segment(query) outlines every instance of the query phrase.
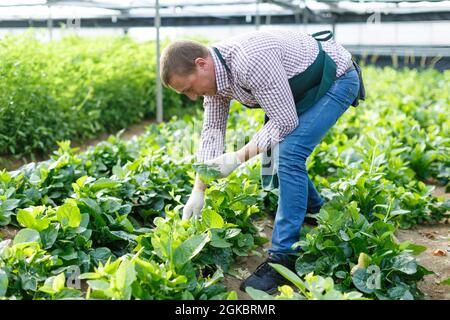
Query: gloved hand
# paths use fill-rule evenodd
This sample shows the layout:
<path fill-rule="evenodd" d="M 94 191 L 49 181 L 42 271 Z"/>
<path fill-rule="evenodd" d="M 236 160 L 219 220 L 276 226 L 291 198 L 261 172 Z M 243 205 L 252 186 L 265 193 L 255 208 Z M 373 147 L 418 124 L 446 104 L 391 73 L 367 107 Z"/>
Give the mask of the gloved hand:
<path fill-rule="evenodd" d="M 226 177 L 238 167 L 241 163 L 241 162 L 237 156 L 237 152 L 229 152 L 231 153 L 226 153 L 221 155 L 214 159 L 209 160 L 204 162 L 206 165 L 215 167 L 220 171 L 221 175 L 222 178 Z"/>
<path fill-rule="evenodd" d="M 196 219 L 200 217 L 201 215 L 201 211 L 204 205 L 204 192 L 196 190 L 193 190 L 188 200 L 183 209 L 183 211 L 182 220 L 186 220 L 190 218 L 193 213 Z"/>

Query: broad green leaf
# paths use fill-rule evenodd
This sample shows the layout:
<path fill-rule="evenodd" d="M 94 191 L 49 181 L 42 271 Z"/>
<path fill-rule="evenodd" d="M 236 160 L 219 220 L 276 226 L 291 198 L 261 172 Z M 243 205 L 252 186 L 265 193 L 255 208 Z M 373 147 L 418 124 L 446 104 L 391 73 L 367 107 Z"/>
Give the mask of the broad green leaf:
<path fill-rule="evenodd" d="M 119 186 L 119 182 L 118 181 L 114 181 L 110 179 L 104 178 L 100 178 L 94 183 L 90 186 L 90 190 L 94 193 L 103 189 L 114 189 Z"/>
<path fill-rule="evenodd" d="M 7 211 L 11 211 L 17 208 L 20 202 L 20 200 L 18 199 L 6 199 L 8 200 L 1 201 L 1 203 L 0 205 L 3 210 Z"/>
<path fill-rule="evenodd" d="M 183 242 L 180 246 L 175 249 L 173 256 L 173 261 L 176 267 L 181 267 L 196 256 L 210 240 L 210 236 L 206 233 L 203 233 L 192 237 Z"/>
<path fill-rule="evenodd" d="M 309 273 L 314 271 L 316 266 L 315 265 L 314 263 L 302 261 L 299 258 L 296 262 L 295 268 L 297 273 L 301 275 L 305 275 Z"/>
<path fill-rule="evenodd" d="M 199 174 L 200 178 L 205 184 L 209 184 L 213 181 L 217 179 L 221 176 L 221 174 L 217 167 L 209 166 L 205 164 L 201 163 L 194 163 L 193 166 L 194 170 Z"/>
<path fill-rule="evenodd" d="M 100 247 L 98 248 L 97 248 L 90 253 L 90 255 L 94 260 L 97 265 L 99 262 L 104 263 L 112 256 L 111 250 L 108 248 L 104 247 Z"/>
<path fill-rule="evenodd" d="M 306 289 L 304 282 L 299 278 L 300 277 L 287 268 L 282 265 L 278 264 L 269 263 L 273 268 L 285 278 L 295 285 L 296 286 L 297 286 L 303 293 Z"/>
<path fill-rule="evenodd" d="M 121 263 L 115 275 L 115 277 L 116 281 L 115 281 L 117 289 L 123 290 L 131 286 L 132 284 L 136 279 L 136 272 L 133 264 L 130 260 L 126 259 L 124 259 Z"/>
<path fill-rule="evenodd" d="M 254 242 L 254 239 L 252 235 L 247 233 L 242 233 L 237 236 L 238 241 L 238 246 L 241 247 L 249 248 L 253 246 Z"/>
<path fill-rule="evenodd" d="M 35 292 L 37 289 L 37 284 L 38 282 L 37 277 L 29 273 L 25 273 L 20 275 L 21 282 L 21 286 L 23 290 L 27 291 L 29 290 Z"/>
<path fill-rule="evenodd" d="M 13 242 L 14 245 L 21 244 L 35 243 L 39 243 L 40 241 L 40 236 L 39 232 L 33 229 L 26 228 L 21 230 L 16 234 L 16 235 Z"/>
<path fill-rule="evenodd" d="M 66 227 L 76 228 L 80 225 L 81 221 L 81 215 L 80 210 L 77 206 L 76 203 L 70 202 L 69 202 L 62 205 L 58 208 L 56 213 L 57 215 L 58 221 L 60 221 L 62 226 L 65 228 Z"/>
<path fill-rule="evenodd" d="M 210 199 L 212 201 L 214 209 L 215 208 L 219 208 L 225 199 L 225 197 L 224 193 L 218 190 L 213 190 L 208 193 L 208 199 Z"/>
<path fill-rule="evenodd" d="M 53 280 L 52 287 L 55 292 L 58 292 L 64 289 L 65 285 L 65 277 L 64 273 L 62 273 L 57 276 L 55 276 Z"/>
<path fill-rule="evenodd" d="M 64 273 L 60 273 L 59 275 L 52 277 L 46 279 L 44 285 L 38 289 L 41 291 L 47 293 L 51 295 L 55 294 L 60 291 L 64 289 L 66 280 L 66 278 L 64 275 Z"/>
<path fill-rule="evenodd" d="M 208 208 L 204 208 L 202 212 L 202 220 L 208 228 L 222 228 L 224 224 L 224 221 L 222 217 L 215 211 Z"/>
<path fill-rule="evenodd" d="M 99 290 L 101 291 L 109 289 L 110 286 L 108 282 L 103 280 L 91 280 L 87 281 L 87 283 L 92 290 Z"/>
<path fill-rule="evenodd" d="M 267 293 L 263 291 L 250 287 L 246 287 L 245 292 L 254 300 L 273 300 L 273 297 Z"/>
<path fill-rule="evenodd" d="M 211 238 L 210 245 L 217 248 L 227 248 L 232 246 L 232 244 L 225 239 L 221 237 L 220 232 L 217 232 L 217 230 L 211 230 Z"/>
<path fill-rule="evenodd" d="M 43 249 L 50 249 L 56 241 L 58 234 L 59 231 L 57 227 L 53 225 L 50 225 L 49 227 L 44 230 L 40 232 L 40 236 L 42 244 Z"/>
<path fill-rule="evenodd" d="M 188 291 L 183 291 L 181 297 L 182 300 L 195 300 L 195 297 Z"/>
<path fill-rule="evenodd" d="M 225 239 L 229 239 L 233 238 L 237 236 L 241 233 L 241 229 L 237 228 L 228 228 L 230 229 L 226 229 L 225 235 Z"/>
<path fill-rule="evenodd" d="M 79 200 L 81 201 L 85 204 L 90 213 L 94 218 L 95 223 L 100 227 L 106 226 L 106 222 L 102 216 L 102 210 L 101 208 L 95 200 L 88 198 L 83 198 Z"/>
<path fill-rule="evenodd" d="M 404 242 L 399 245 L 399 248 L 402 250 L 411 250 L 413 255 L 417 256 L 418 255 L 425 251 L 426 251 L 427 247 L 408 242 Z"/>
<path fill-rule="evenodd" d="M 34 229 L 38 231 L 42 231 L 48 228 L 50 221 L 47 217 L 38 217 L 45 211 L 45 207 L 33 207 L 35 208 L 19 209 L 17 215 L 17 219 L 20 224 L 24 227 Z"/>
<path fill-rule="evenodd" d="M 109 233 L 120 239 L 128 241 L 135 241 L 137 238 L 137 236 L 127 232 L 123 231 L 110 231 Z"/>
<path fill-rule="evenodd" d="M 29 228 L 33 228 L 36 222 L 35 216 L 28 210 L 26 209 L 19 209 L 17 213 L 17 221 L 23 226 Z"/>
<path fill-rule="evenodd" d="M 401 254 L 397 256 L 392 259 L 393 264 L 392 267 L 397 270 L 407 274 L 412 274 L 416 273 L 417 269 L 417 264 L 415 258 L 408 253 L 406 252 L 402 252 Z"/>
<path fill-rule="evenodd" d="M 365 293 L 369 294 L 373 293 L 375 288 L 371 285 L 370 279 L 369 279 L 372 274 L 368 273 L 365 269 L 361 268 L 357 268 L 355 272 L 353 273 L 352 278 L 353 283 L 358 290 Z"/>
<path fill-rule="evenodd" d="M 388 291 L 388 295 L 390 299 L 395 300 L 414 300 L 414 298 L 410 291 L 409 291 L 407 287 L 403 286 L 397 286 L 393 288 L 390 288 Z"/>
<path fill-rule="evenodd" d="M 450 285 L 450 278 L 448 278 L 444 280 L 441 282 L 441 284 Z"/>

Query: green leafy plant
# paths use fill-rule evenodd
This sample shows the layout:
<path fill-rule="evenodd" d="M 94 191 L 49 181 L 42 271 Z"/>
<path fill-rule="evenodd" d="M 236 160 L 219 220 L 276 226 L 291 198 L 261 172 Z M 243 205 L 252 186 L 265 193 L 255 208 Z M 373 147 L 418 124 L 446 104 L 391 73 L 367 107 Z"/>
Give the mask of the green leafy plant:
<path fill-rule="evenodd" d="M 200 178 L 205 184 L 209 184 L 213 181 L 220 177 L 220 171 L 215 167 L 200 163 L 194 163 L 193 166 L 194 170 L 199 174 Z"/>

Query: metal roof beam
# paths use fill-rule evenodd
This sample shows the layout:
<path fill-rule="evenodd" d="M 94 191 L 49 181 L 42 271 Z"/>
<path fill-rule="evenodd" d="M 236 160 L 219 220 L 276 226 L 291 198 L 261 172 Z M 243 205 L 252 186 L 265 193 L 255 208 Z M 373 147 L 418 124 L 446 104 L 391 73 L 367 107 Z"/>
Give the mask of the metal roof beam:
<path fill-rule="evenodd" d="M 161 26 L 177 26 L 181 27 L 196 26 L 251 25 L 255 22 L 255 14 L 242 14 L 240 15 L 220 15 L 212 16 L 208 15 L 190 16 L 161 16 Z M 112 17 L 86 18 L 81 18 L 80 23 L 81 27 L 99 27 L 110 28 L 121 27 L 125 28 L 136 27 L 148 27 L 154 25 L 154 17 L 119 17 L 115 17 L 113 22 Z M 445 11 L 433 12 L 403 13 L 394 13 L 388 14 L 380 13 L 380 22 L 387 22 L 433 21 L 450 20 L 450 10 Z M 315 16 L 309 17 L 308 23 L 314 24 L 327 23 L 366 23 L 372 13 L 357 14 L 357 13 L 348 12 L 344 14 L 329 13 L 331 14 L 319 17 Z M 27 28 L 31 27 L 42 28 L 47 28 L 47 19 L 25 19 L 21 20 L 0 20 L 0 28 Z M 294 24 L 298 23 L 294 14 L 281 14 L 268 16 L 260 15 L 261 24 L 265 24 L 269 18 L 271 25 Z M 60 27 L 67 24 L 68 19 L 53 19 L 53 23 L 54 27 Z M 248 20 L 248 16 L 251 16 L 251 21 Z"/>

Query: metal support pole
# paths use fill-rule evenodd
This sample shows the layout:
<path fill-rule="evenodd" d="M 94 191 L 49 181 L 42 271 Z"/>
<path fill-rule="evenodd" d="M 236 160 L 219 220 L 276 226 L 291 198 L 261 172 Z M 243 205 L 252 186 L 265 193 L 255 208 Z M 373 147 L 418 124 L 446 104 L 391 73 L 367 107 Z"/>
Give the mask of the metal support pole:
<path fill-rule="evenodd" d="M 47 27 L 49 34 L 49 40 L 51 41 L 53 38 L 53 21 L 51 11 L 51 7 L 49 4 L 47 7 L 49 13 L 47 23 Z"/>
<path fill-rule="evenodd" d="M 256 7 L 255 22 L 256 30 L 259 30 L 261 22 L 260 15 L 260 10 L 259 10 L 260 8 L 259 3 L 260 5 L 260 0 L 256 0 Z"/>
<path fill-rule="evenodd" d="M 160 76 L 160 34 L 159 34 L 161 22 L 160 21 L 159 4 L 159 0 L 156 0 L 155 6 L 156 12 L 155 18 L 156 36 L 156 60 L 157 58 L 156 65 L 156 82 L 157 90 L 156 113 L 156 120 L 158 123 L 163 121 L 163 111 L 162 90 L 162 86 Z"/>
<path fill-rule="evenodd" d="M 302 14 L 302 20 L 303 32 L 307 32 L 308 16 L 308 12 L 306 8 L 306 5 L 305 0 L 304 0 L 301 2 Z"/>

